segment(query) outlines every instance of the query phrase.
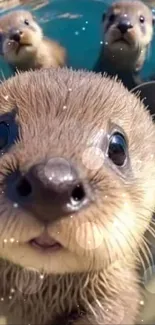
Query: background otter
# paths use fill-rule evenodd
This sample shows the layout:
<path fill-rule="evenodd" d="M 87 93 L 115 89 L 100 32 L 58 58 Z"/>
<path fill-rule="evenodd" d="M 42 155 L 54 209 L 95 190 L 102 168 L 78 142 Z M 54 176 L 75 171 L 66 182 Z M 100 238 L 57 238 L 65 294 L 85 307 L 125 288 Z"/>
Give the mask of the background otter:
<path fill-rule="evenodd" d="M 155 186 L 155 161 L 153 156 L 155 149 L 155 129 L 149 113 L 145 109 L 140 100 L 126 90 L 122 84 L 99 75 L 87 72 L 64 69 L 42 69 L 17 75 L 0 85 L 0 256 L 0 312 L 2 317 L 7 317 L 7 324 L 46 324 L 53 325 L 62 323 L 78 325 L 99 324 L 134 324 L 140 305 L 141 296 L 138 281 L 137 269 L 141 258 L 137 248 L 147 249 L 143 236 L 151 218 L 151 212 L 154 208 Z"/>
<path fill-rule="evenodd" d="M 112 76 L 117 75 L 123 81 L 124 85 L 130 89 L 141 83 L 140 71 L 142 68 L 148 53 L 148 49 L 152 40 L 153 34 L 153 26 L 155 19 L 154 15 L 149 7 L 147 7 L 142 1 L 130 1 L 122 1 L 114 2 L 106 13 L 104 13 L 102 18 L 104 34 L 104 40 L 98 60 L 94 69 L 97 73 L 99 71 L 106 72 Z"/>
<path fill-rule="evenodd" d="M 1 52 L 4 58 L 12 67 L 22 71 L 32 69 L 55 67 L 62 66 L 66 65 L 67 56 L 66 51 L 61 45 L 56 42 L 46 38 L 43 36 L 43 32 L 41 28 L 34 19 L 31 13 L 25 10 L 17 10 L 19 11 L 14 11 L 5 15 L 0 18 L 0 26 L 1 34 L 0 32 L 1 42 Z"/>

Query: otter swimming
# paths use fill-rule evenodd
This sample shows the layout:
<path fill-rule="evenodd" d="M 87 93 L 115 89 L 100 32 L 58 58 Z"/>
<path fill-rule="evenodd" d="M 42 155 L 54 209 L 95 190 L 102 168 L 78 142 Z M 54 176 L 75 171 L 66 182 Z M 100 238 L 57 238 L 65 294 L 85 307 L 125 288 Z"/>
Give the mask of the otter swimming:
<path fill-rule="evenodd" d="M 108 73 L 108 75 L 113 76 L 117 75 L 129 90 L 142 83 L 140 72 L 141 71 L 147 56 L 149 46 L 150 46 L 153 36 L 153 26 L 155 21 L 155 17 L 150 8 L 140 1 L 130 1 L 118 1 L 113 3 L 110 7 L 107 12 L 103 14 L 102 19 L 104 34 L 104 38 L 99 57 L 95 67 L 96 72 L 100 71 Z"/>
<path fill-rule="evenodd" d="M 34 18 L 31 13 L 25 10 L 19 10 L 8 13 L 0 18 L 0 26 L 1 48 L 1 53 L 6 61 L 12 66 L 13 70 L 16 69 L 23 71 L 32 69 L 36 69 L 53 67 L 55 68 L 60 66 L 61 67 L 65 66 L 67 61 L 67 54 L 66 49 L 61 46 L 58 42 L 51 40 L 45 37 L 41 28 L 38 24 Z"/>

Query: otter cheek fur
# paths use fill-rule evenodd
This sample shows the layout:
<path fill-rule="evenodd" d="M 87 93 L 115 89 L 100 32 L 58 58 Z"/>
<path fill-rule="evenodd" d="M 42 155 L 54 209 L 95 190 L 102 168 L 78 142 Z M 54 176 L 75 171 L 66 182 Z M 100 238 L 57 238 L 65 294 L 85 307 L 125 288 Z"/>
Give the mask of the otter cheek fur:
<path fill-rule="evenodd" d="M 58 43 L 54 41 L 44 37 L 43 32 L 41 28 L 38 24 L 34 18 L 31 13 L 25 10 L 16 10 L 18 11 L 11 12 L 5 15 L 0 18 L 1 42 L 2 54 L 4 58 L 10 65 L 14 69 L 22 71 L 33 69 L 39 69 L 45 67 L 45 68 L 62 66 L 66 65 L 66 50 Z"/>
<path fill-rule="evenodd" d="M 1 316 L 7 318 L 7 324 L 55 325 L 60 323 L 77 325 L 100 324 L 133 324 L 139 312 L 141 294 L 137 272 L 141 259 L 139 249 L 146 250 L 144 233 L 150 222 L 154 206 L 155 188 L 155 161 L 153 157 L 155 145 L 155 130 L 151 117 L 138 98 L 128 92 L 120 82 L 89 72 L 75 71 L 64 68 L 39 70 L 19 74 L 0 85 L 0 144 L 1 148 L 0 167 L 0 284 L 0 306 Z"/>

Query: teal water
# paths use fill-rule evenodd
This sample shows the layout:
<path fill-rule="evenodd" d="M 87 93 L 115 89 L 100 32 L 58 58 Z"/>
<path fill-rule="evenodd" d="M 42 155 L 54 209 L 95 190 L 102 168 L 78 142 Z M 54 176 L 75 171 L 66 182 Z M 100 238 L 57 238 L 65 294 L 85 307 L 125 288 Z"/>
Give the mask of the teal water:
<path fill-rule="evenodd" d="M 100 25 L 102 13 L 113 0 L 52 0 L 46 5 L 45 5 L 39 9 L 34 10 L 31 6 L 23 7 L 33 11 L 39 23 L 42 27 L 45 35 L 58 41 L 67 48 L 70 66 L 76 69 L 86 69 L 91 70 L 93 67 L 97 58 L 101 44 L 101 27 Z M 144 76 L 155 73 L 155 36 L 148 55 L 147 60 L 142 72 Z M 7 64 L 0 58 L 0 67 L 5 78 L 11 75 L 11 72 Z M 17 8 L 14 8 L 15 11 Z"/>

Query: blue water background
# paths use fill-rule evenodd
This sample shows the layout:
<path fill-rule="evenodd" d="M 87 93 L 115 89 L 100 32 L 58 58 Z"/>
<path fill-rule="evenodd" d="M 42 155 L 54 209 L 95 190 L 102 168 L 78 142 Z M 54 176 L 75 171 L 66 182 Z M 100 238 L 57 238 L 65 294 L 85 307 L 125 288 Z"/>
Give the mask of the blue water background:
<path fill-rule="evenodd" d="M 92 70 L 97 58 L 100 48 L 102 39 L 101 24 L 101 17 L 103 12 L 112 1 L 110 0 L 102 1 L 104 0 L 51 0 L 48 4 L 43 6 L 39 9 L 34 10 L 34 8 L 30 6 L 25 6 L 23 7 L 29 10 L 33 10 L 34 15 L 36 16 L 39 23 L 42 27 L 45 35 L 60 42 L 67 49 L 69 58 L 69 65 L 76 69 L 83 69 Z M 155 37 L 154 37 L 145 65 L 142 72 L 143 77 L 155 73 Z M 2 58 L 0 60 L 0 68 L 5 78 L 9 77 L 12 74 L 9 68 Z M 20 7 L 12 9 L 15 10 L 22 7 Z M 4 13 L 0 13 L 1 16 Z"/>

